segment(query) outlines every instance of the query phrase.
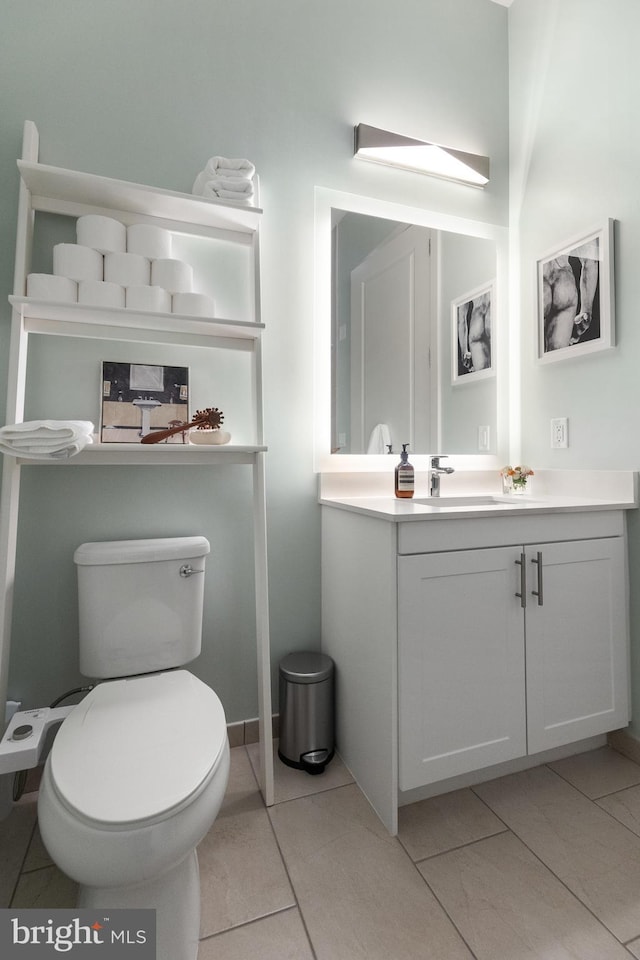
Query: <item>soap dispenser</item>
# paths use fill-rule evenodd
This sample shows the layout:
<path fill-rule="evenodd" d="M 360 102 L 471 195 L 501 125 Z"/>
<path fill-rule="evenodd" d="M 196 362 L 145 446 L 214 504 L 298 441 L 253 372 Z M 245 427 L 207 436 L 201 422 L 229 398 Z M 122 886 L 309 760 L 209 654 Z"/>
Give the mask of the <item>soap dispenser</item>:
<path fill-rule="evenodd" d="M 412 498 L 414 494 L 414 467 L 409 463 L 407 450 L 408 444 L 405 443 L 402 450 L 400 463 L 395 467 L 395 496 L 399 498 Z"/>

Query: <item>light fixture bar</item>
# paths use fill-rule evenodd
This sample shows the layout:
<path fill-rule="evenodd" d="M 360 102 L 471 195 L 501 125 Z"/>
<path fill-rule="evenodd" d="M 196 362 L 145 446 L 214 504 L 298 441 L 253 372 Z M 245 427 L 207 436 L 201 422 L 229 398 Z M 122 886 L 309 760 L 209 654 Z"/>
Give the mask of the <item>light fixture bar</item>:
<path fill-rule="evenodd" d="M 439 177 L 478 186 L 484 186 L 489 180 L 489 158 L 410 138 L 360 123 L 355 129 L 354 157 L 410 171 Z"/>

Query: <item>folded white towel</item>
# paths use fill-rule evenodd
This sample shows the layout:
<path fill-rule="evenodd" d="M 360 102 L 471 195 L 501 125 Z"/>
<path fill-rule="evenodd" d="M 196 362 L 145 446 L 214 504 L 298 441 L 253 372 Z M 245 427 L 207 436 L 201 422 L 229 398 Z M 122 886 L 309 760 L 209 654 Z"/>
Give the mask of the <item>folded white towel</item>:
<path fill-rule="evenodd" d="M 391 437 L 389 428 L 387 424 L 382 423 L 376 425 L 373 429 L 371 433 L 367 450 L 367 454 L 385 454 L 389 451 L 387 449 L 391 444 Z"/>
<path fill-rule="evenodd" d="M 202 196 L 208 199 L 229 199 L 244 202 L 250 202 L 253 197 L 254 191 L 252 182 L 243 180 L 230 180 L 226 178 L 214 178 L 206 182 L 203 187 Z"/>
<path fill-rule="evenodd" d="M 248 160 L 227 158 L 215 156 L 209 159 L 205 167 L 197 176 L 193 186 L 192 193 L 196 195 L 202 195 L 204 184 L 209 180 L 219 177 L 223 177 L 231 179 L 240 179 L 251 180 L 255 173 L 255 166 Z"/>
<path fill-rule="evenodd" d="M 92 437 L 95 428 L 93 423 L 89 421 L 51 420 L 38 420 L 9 425 L 0 428 L 0 452 L 23 458 L 38 459 L 66 459 L 78 453 L 88 444 L 93 442 Z"/>

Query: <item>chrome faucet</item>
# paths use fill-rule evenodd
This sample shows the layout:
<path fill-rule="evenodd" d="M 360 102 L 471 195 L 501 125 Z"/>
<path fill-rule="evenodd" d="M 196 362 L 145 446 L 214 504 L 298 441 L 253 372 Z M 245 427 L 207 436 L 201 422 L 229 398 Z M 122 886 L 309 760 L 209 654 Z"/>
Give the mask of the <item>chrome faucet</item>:
<path fill-rule="evenodd" d="M 438 455 L 430 457 L 430 465 L 428 473 L 429 483 L 429 497 L 440 497 L 440 479 L 441 475 L 445 474 L 449 475 L 455 472 L 454 468 L 450 467 L 440 467 L 440 459 L 446 459 L 446 455 Z"/>

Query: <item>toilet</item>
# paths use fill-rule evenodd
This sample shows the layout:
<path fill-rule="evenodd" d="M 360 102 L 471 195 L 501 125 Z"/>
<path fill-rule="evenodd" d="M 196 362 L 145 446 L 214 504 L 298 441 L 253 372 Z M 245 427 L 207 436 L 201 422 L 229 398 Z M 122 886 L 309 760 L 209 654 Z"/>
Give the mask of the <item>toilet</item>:
<path fill-rule="evenodd" d="M 230 757 L 224 710 L 215 692 L 183 667 L 201 652 L 205 560 L 210 548 L 204 536 L 81 544 L 74 555 L 78 576 L 80 671 L 98 683 L 62 722 L 46 762 L 38 800 L 38 819 L 43 841 L 54 862 L 80 885 L 78 907 L 156 909 L 157 960 L 197 960 L 200 921 L 200 887 L 196 848 L 215 820 L 227 787 Z"/>

